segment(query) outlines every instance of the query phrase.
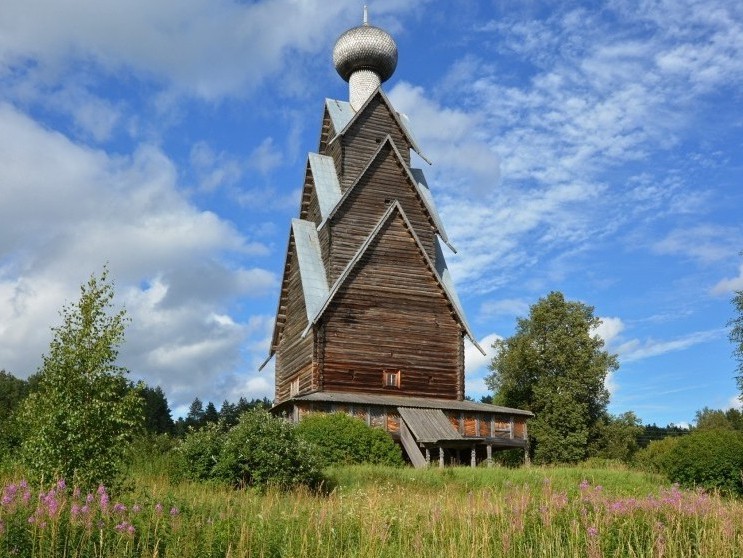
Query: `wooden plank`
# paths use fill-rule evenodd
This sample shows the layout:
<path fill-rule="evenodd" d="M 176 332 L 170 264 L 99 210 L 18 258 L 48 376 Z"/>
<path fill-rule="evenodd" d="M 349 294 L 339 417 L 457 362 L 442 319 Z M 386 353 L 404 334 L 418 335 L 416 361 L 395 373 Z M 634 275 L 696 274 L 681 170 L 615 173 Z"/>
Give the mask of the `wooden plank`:
<path fill-rule="evenodd" d="M 400 421 L 399 428 L 400 436 L 400 440 L 407 454 L 415 468 L 426 468 L 426 460 L 412 435 L 404 421 Z"/>

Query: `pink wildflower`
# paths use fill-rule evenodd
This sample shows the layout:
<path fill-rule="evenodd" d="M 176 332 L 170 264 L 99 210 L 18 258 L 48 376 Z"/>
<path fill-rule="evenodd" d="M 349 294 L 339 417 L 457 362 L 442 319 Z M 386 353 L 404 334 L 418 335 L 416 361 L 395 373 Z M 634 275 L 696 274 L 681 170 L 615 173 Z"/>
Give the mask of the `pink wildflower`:
<path fill-rule="evenodd" d="M 132 513 L 139 513 L 141 510 L 141 506 L 138 504 L 134 504 L 131 509 Z"/>
<path fill-rule="evenodd" d="M 587 529 L 587 535 L 591 538 L 595 538 L 598 534 L 598 529 L 594 526 L 589 526 Z"/>
<path fill-rule="evenodd" d="M 177 516 L 179 513 L 179 509 L 176 507 L 172 507 L 170 511 L 170 515 L 173 516 Z"/>
<path fill-rule="evenodd" d="M 120 503 L 116 503 L 113 508 L 114 513 L 122 513 L 126 512 L 127 508 L 124 504 Z"/>
<path fill-rule="evenodd" d="M 65 478 L 60 478 L 57 482 L 57 489 L 62 490 L 64 490 L 66 487 L 66 483 L 64 479 Z"/>
<path fill-rule="evenodd" d="M 157 503 L 155 506 L 155 509 L 156 513 L 161 514 L 163 511 L 163 507 L 161 503 Z"/>

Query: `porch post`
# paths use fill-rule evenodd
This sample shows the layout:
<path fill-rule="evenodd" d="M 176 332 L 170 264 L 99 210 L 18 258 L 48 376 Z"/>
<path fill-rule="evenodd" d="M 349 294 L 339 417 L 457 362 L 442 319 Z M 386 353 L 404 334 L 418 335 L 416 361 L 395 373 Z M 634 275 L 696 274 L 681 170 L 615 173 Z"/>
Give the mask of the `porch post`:
<path fill-rule="evenodd" d="M 445 464 L 445 460 L 444 449 L 442 446 L 439 446 L 439 468 L 443 468 Z"/>
<path fill-rule="evenodd" d="M 474 468 L 475 466 L 476 468 L 476 446 L 472 446 L 471 451 L 471 461 L 470 466 Z"/>
<path fill-rule="evenodd" d="M 429 448 L 427 446 L 425 449 L 425 453 L 426 467 L 429 468 L 431 464 L 431 453 Z"/>
<path fill-rule="evenodd" d="M 487 464 L 488 468 L 493 466 L 492 453 L 492 444 L 488 444 L 486 447 L 487 460 Z"/>

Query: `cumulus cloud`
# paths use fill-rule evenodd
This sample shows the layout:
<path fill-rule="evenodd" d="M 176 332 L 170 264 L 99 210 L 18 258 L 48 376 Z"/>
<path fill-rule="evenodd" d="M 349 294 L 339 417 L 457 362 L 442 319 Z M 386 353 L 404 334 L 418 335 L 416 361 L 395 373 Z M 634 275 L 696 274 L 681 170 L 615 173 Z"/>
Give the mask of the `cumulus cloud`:
<path fill-rule="evenodd" d="M 603 340 L 606 346 L 612 345 L 612 344 L 620 335 L 625 328 L 625 325 L 621 318 L 615 317 L 600 317 L 601 323 L 592 332 L 592 334 L 597 335 Z"/>
<path fill-rule="evenodd" d="M 79 285 L 108 262 L 120 298 L 133 318 L 122 357 L 135 374 L 156 383 L 168 382 L 177 398 L 181 390 L 190 394 L 218 392 L 220 382 L 232 382 L 225 373 L 241 367 L 243 343 L 252 335 L 250 327 L 229 314 L 228 304 L 237 297 L 265 296 L 277 286 L 277 276 L 264 269 L 239 263 L 248 258 L 268 253 L 267 247 L 249 239 L 215 214 L 195 208 L 178 189 L 177 174 L 170 159 L 154 146 L 142 145 L 129 156 L 114 156 L 73 143 L 61 134 L 45 129 L 7 104 L 1 104 L 0 117 L 0 182 L 3 186 L 3 201 L 0 208 L 0 363 L 6 370 L 23 377 L 37 369 L 50 338 L 50 326 L 58 323 L 57 311 L 66 303 L 77 300 Z"/>

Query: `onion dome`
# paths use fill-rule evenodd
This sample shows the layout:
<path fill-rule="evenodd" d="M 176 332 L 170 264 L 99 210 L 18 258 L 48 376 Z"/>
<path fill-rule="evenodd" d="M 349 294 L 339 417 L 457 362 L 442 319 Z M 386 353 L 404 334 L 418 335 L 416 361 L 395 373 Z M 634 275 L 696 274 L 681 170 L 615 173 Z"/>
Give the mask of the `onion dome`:
<path fill-rule="evenodd" d="M 391 36 L 381 28 L 367 24 L 365 12 L 364 24 L 350 29 L 343 33 L 336 42 L 333 52 L 333 63 L 340 76 L 348 82 L 354 72 L 362 70 L 371 71 L 378 75 L 382 83 L 391 77 L 395 70 L 398 58 L 397 46 Z"/>

